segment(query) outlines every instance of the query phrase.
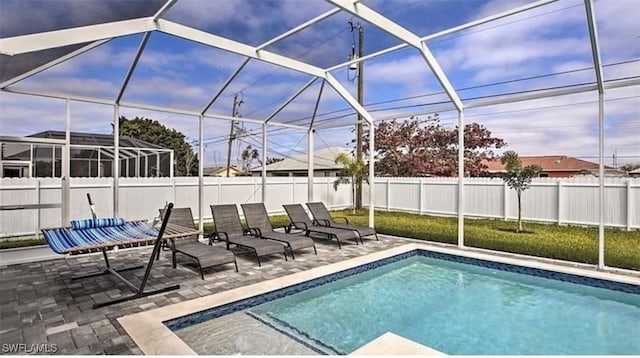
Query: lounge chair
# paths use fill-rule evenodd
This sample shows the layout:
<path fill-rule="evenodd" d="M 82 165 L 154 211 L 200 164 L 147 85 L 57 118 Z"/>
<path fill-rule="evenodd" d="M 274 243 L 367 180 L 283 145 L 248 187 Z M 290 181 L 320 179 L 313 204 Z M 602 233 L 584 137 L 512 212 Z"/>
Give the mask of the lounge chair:
<path fill-rule="evenodd" d="M 175 269 L 177 265 L 177 254 L 182 254 L 196 261 L 201 277 L 204 281 L 203 269 L 210 267 L 232 263 L 235 265 L 236 272 L 238 272 L 238 267 L 235 255 L 231 251 L 205 244 L 198 241 L 198 234 L 178 240 L 171 239 L 167 240 L 168 245 L 172 251 L 172 264 Z M 169 220 L 169 225 L 174 225 L 194 229 L 194 222 L 191 208 L 175 208 Z M 160 215 L 163 215 L 164 210 L 160 208 Z"/>
<path fill-rule="evenodd" d="M 71 227 L 60 228 L 42 229 L 44 239 L 55 253 L 75 255 L 102 251 L 106 266 L 103 271 L 72 277 L 74 279 L 93 277 L 107 274 L 111 274 L 124 283 L 136 293 L 116 299 L 94 304 L 94 308 L 106 306 L 172 290 L 179 289 L 180 285 L 173 285 L 150 291 L 145 291 L 146 284 L 151 272 L 152 266 L 159 251 L 163 238 L 173 238 L 186 237 L 199 233 L 195 230 L 186 228 L 166 229 L 172 210 L 173 204 L 169 203 L 165 209 L 165 214 L 159 229 L 154 228 L 145 221 L 128 221 L 118 218 L 110 218 L 78 220 L 71 221 Z M 121 248 L 143 246 L 153 244 L 153 248 L 141 284 L 137 286 L 122 276 L 120 272 L 145 267 L 142 265 L 138 265 L 116 268 L 111 267 L 107 254 L 107 251 L 117 247 Z"/>
<path fill-rule="evenodd" d="M 263 203 L 254 203 L 252 204 L 241 204 L 242 209 L 249 229 L 254 235 L 264 239 L 273 240 L 287 244 L 289 250 L 293 259 L 295 260 L 294 251 L 306 248 L 313 248 L 316 255 L 318 254 L 313 240 L 303 235 L 299 235 L 274 231 L 274 230 L 265 207 Z"/>
<path fill-rule="evenodd" d="M 244 229 L 241 223 L 239 215 L 235 204 L 229 204 L 225 205 L 210 205 L 212 213 L 215 227 L 215 231 L 210 235 L 210 240 L 225 240 L 228 250 L 231 244 L 255 253 L 259 267 L 261 263 L 260 257 L 275 254 L 283 254 L 286 261 L 287 259 L 284 245 L 272 241 L 264 240 L 249 235 L 249 231 Z"/>
<path fill-rule="evenodd" d="M 361 242 L 364 244 L 363 237 L 368 236 L 375 235 L 376 241 L 378 241 L 378 237 L 376 231 L 370 227 L 353 225 L 349 224 L 347 217 L 338 217 L 345 221 L 345 223 L 337 223 L 333 217 L 332 217 L 323 202 L 315 202 L 306 204 L 314 218 L 319 224 L 336 228 L 348 230 L 352 230 L 358 233 Z"/>
<path fill-rule="evenodd" d="M 291 222 L 286 230 L 289 231 L 293 228 L 304 230 L 307 237 L 312 233 L 319 233 L 327 235 L 329 239 L 334 238 L 336 239 L 338 246 L 341 250 L 341 240 L 353 239 L 358 245 L 358 237 L 353 230 L 347 230 L 318 225 L 317 222 L 310 220 L 302 205 L 300 204 L 283 205 L 283 206 Z"/>

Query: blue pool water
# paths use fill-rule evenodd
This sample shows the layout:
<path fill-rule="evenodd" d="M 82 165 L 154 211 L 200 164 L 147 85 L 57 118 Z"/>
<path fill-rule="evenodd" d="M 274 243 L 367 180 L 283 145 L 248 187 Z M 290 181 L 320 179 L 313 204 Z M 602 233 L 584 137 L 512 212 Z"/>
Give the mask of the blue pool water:
<path fill-rule="evenodd" d="M 519 355 L 526 354 L 549 355 L 599 355 L 640 354 L 640 295 L 444 260 L 417 255 L 258 305 L 247 304 L 249 314 L 283 331 L 294 332 L 306 340 L 331 349 L 336 353 L 347 354 L 388 331 L 449 354 L 462 355 Z"/>

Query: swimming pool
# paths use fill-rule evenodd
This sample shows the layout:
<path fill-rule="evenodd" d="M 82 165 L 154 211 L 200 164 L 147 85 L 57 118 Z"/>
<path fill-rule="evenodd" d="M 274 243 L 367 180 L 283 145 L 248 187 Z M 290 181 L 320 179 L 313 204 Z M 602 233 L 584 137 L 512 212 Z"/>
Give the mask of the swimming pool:
<path fill-rule="evenodd" d="M 230 314 L 250 317 L 260 324 L 288 336 L 316 352 L 346 354 L 386 332 L 391 332 L 449 354 L 640 354 L 640 286 L 608 281 L 421 250 L 407 252 L 295 285 L 164 322 L 175 333 Z"/>

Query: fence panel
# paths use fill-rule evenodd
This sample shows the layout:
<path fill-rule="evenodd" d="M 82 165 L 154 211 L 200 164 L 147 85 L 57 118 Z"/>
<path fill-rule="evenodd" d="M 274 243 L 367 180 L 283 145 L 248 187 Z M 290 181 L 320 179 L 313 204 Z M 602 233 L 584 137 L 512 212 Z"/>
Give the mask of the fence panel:
<path fill-rule="evenodd" d="M 540 178 L 533 181 L 530 189 L 523 193 L 523 218 L 527 220 L 568 224 L 599 225 L 599 178 L 572 178 L 558 179 Z M 458 182 L 456 178 L 376 178 L 374 182 L 375 207 L 380 210 L 398 210 L 426 214 L 457 215 L 457 202 Z M 157 210 L 170 200 L 178 207 L 189 206 L 198 220 L 198 177 L 180 177 L 176 178 L 121 178 L 118 215 L 130 219 L 152 219 L 158 215 Z M 501 180 L 485 178 L 466 178 L 465 183 L 465 215 L 480 217 L 507 218 L 517 218 L 516 192 L 507 188 Z M 640 227 L 640 178 L 605 178 L 605 225 L 630 229 Z M 62 196 L 62 180 L 55 178 L 0 178 L 0 205 L 60 203 Z M 224 178 L 204 177 L 204 206 L 203 219 L 212 219 L 209 205 L 220 203 L 248 203 L 262 201 L 262 179 L 257 177 Z M 86 218 L 91 216 L 85 193 L 91 193 L 99 216 L 113 216 L 113 178 L 72 178 L 70 182 L 70 219 Z M 61 222 L 62 209 L 0 211 L 0 237 L 33 234 L 37 227 L 42 228 L 69 225 Z M 307 203 L 307 177 L 270 178 L 266 182 L 266 208 L 272 214 L 283 214 L 282 204 Z M 331 209 L 350 208 L 352 201 L 351 184 L 342 184 L 333 190 L 333 178 L 313 178 L 314 201 L 322 201 Z M 369 206 L 368 185 L 363 186 L 363 205 Z"/>

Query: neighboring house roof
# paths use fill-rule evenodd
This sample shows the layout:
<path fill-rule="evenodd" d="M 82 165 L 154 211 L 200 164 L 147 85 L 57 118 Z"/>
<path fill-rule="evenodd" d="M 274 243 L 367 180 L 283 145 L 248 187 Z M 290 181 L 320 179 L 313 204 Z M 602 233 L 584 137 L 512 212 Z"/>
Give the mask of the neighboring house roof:
<path fill-rule="evenodd" d="M 331 147 L 318 150 L 314 152 L 314 170 L 338 170 L 344 167 L 340 164 L 336 164 L 335 159 L 341 152 L 350 153 L 347 149 L 339 147 Z M 277 171 L 299 171 L 308 169 L 308 154 L 302 154 L 285 159 L 281 161 L 266 165 L 266 169 L 268 172 Z M 261 167 L 250 170 L 253 172 L 257 172 L 262 171 L 262 167 Z"/>
<path fill-rule="evenodd" d="M 530 165 L 537 165 L 541 167 L 543 172 L 563 171 L 561 172 L 572 171 L 579 172 L 585 170 L 591 171 L 599 169 L 599 164 L 572 157 L 561 155 L 556 155 L 552 156 L 524 156 L 520 157 L 523 167 Z M 505 166 L 500 162 L 500 158 L 493 161 L 488 161 L 484 163 L 488 166 L 488 171 L 492 172 L 505 171 Z M 605 166 L 606 169 L 612 169 L 611 167 Z"/>
<path fill-rule="evenodd" d="M 76 145 L 101 146 L 114 146 L 113 135 L 109 134 L 84 133 L 80 132 L 70 132 L 70 140 L 71 144 Z M 135 138 L 128 136 L 120 136 L 119 146 L 124 147 L 147 148 L 160 149 L 166 149 L 166 147 L 154 144 Z M 33 134 L 28 136 L 29 137 L 55 139 L 63 139 L 64 141 L 66 135 L 64 131 L 49 130 Z"/>
<path fill-rule="evenodd" d="M 203 170 L 204 176 L 218 176 L 223 174 L 226 175 L 226 171 L 227 167 L 225 166 L 215 166 L 211 167 L 204 167 Z M 230 169 L 230 173 L 238 173 L 242 171 L 235 166 L 231 166 Z"/>
<path fill-rule="evenodd" d="M 628 172 L 629 175 L 640 175 L 640 168 L 636 168 L 638 169 L 635 169 L 631 171 Z"/>

